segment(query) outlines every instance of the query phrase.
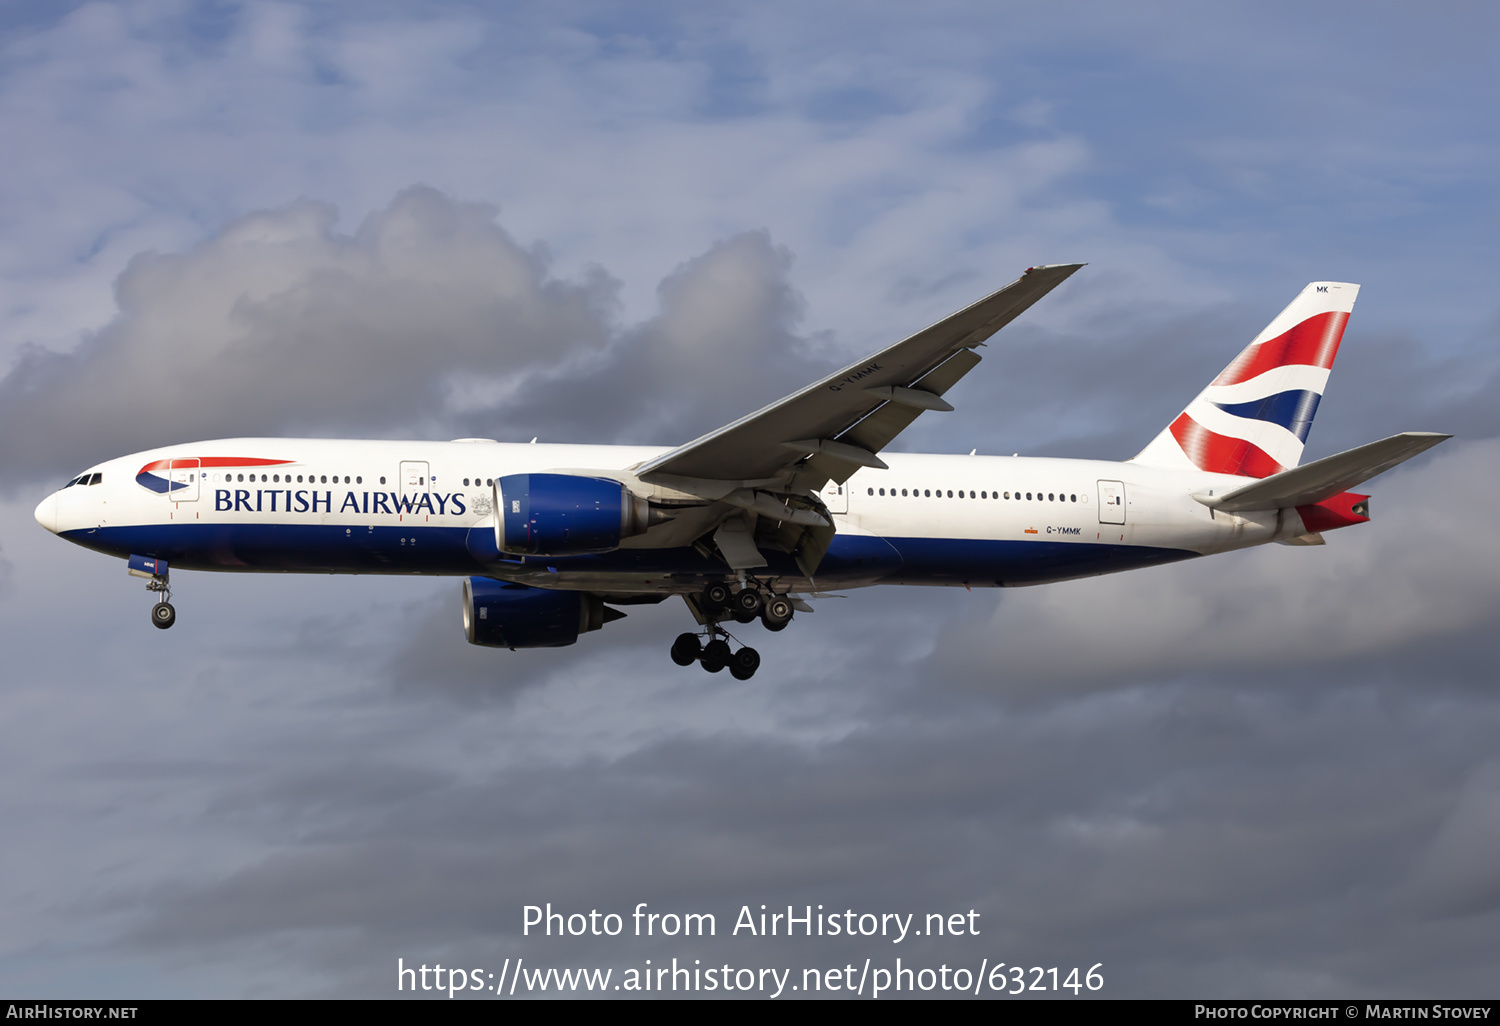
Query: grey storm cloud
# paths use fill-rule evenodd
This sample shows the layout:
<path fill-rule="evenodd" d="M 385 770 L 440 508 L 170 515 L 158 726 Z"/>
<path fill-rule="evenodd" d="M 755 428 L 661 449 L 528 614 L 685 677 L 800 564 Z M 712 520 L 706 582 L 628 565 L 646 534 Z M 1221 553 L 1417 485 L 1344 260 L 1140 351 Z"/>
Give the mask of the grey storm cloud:
<path fill-rule="evenodd" d="M 544 246 L 521 247 L 499 223 L 496 209 L 416 186 L 343 235 L 333 207 L 307 200 L 240 218 L 186 253 L 138 255 L 116 282 L 117 316 L 67 354 L 32 347 L 0 382 L 0 462 L 16 482 L 60 475 L 124 452 L 191 439 L 269 434 L 464 436 L 676 445 L 789 393 L 848 357 L 823 338 L 799 334 L 805 303 L 790 283 L 792 255 L 761 230 L 732 235 L 682 264 L 658 286 L 658 311 L 640 324 L 619 324 L 616 280 L 597 266 L 575 281 L 552 276 Z M 1065 333 L 1019 322 L 993 341 L 981 366 L 955 390 L 959 414 L 923 418 L 896 446 L 905 449 L 1015 451 L 1124 458 L 1139 450 L 1275 312 L 1215 308 L 1190 313 L 1148 305 L 1090 313 Z M 1369 347 L 1351 334 L 1349 410 L 1323 414 L 1333 424 L 1318 434 L 1342 441 L 1447 419 L 1486 436 L 1497 427 L 1479 388 L 1409 339 L 1379 338 Z M 1429 388 L 1398 390 L 1390 380 L 1392 367 Z M 926 325 L 891 323 L 885 345 Z M 1394 423 L 1406 414 L 1424 423 Z"/>
<path fill-rule="evenodd" d="M 1452 810 L 1439 829 L 1418 868 L 1410 890 L 1416 909 L 1439 917 L 1472 917 L 1494 912 L 1500 905 L 1500 861 L 1493 856 L 1500 850 L 1500 761 L 1492 760 L 1478 767 L 1466 784 Z"/>
<path fill-rule="evenodd" d="M 690 622 L 680 601 L 642 608 L 564 651 L 495 652 L 463 644 L 456 582 L 330 581 L 184 577 L 181 623 L 165 674 L 152 659 L 123 668 L 103 645 L 66 672 L 74 714 L 27 744 L 58 752 L 76 732 L 100 746 L 74 763 L 42 838 L 74 829 L 71 800 L 118 809 L 97 858 L 129 871 L 103 875 L 76 844 L 65 869 L 97 880 L 40 920 L 53 937 L 80 921 L 108 957 L 170 962 L 218 993 L 389 994 L 394 959 L 490 967 L 507 957 L 619 967 L 659 956 L 818 966 L 873 954 L 868 944 L 763 943 L 722 936 L 740 905 L 789 903 L 908 912 L 983 910 L 986 933 L 973 945 L 917 939 L 889 954 L 936 964 L 976 955 L 1047 964 L 1106 962 L 1111 994 L 1181 993 L 1185 978 L 1212 994 L 1462 991 L 1493 958 L 1494 876 L 1476 852 L 1493 834 L 1491 627 L 1500 608 L 1483 521 L 1500 452 L 1493 442 L 1455 442 L 1375 483 L 1375 523 L 1331 535 L 1325 549 L 1267 548 L 1109 578 L 999 594 L 887 588 L 822 600 L 775 639 L 746 628 L 766 660 L 752 687 L 669 664 L 664 646 Z M 802 336 L 790 255 L 762 231 L 728 236 L 664 279 L 652 318 L 620 325 L 605 272 L 572 283 L 550 278 L 543 252 L 515 244 L 490 208 L 411 190 L 346 236 L 329 208 L 305 202 L 239 220 L 191 252 L 139 258 L 121 280 L 119 317 L 71 356 L 34 354 L 2 386 L 66 446 L 113 445 L 241 431 L 413 432 L 672 442 L 709 429 L 803 384 L 835 359 L 825 338 Z M 1022 428 L 1038 448 L 1112 444 L 1157 430 L 1273 313 L 1220 307 L 1194 313 L 1147 308 L 1053 332 L 1019 323 L 997 338 L 955 396 L 961 412 L 920 422 L 911 444 L 961 450 L 980 423 L 998 451 Z M 578 908 L 713 911 L 722 927 L 713 943 L 520 939 L 521 905 L 549 901 Z M 158 424 L 114 397 L 104 382 L 138 382 L 180 349 L 183 388 L 195 375 L 226 378 L 212 402 L 166 406 Z M 1345 418 L 1354 442 L 1405 426 L 1421 409 L 1388 401 Z M 55 598 L 84 621 L 116 615 L 113 594 L 58 585 Z M 1385 350 L 1459 396 L 1461 375 L 1397 341 Z M 17 548 L 25 580 L 43 580 L 53 555 Z M 158 865 L 159 835 L 186 842 L 183 858 Z"/>
<path fill-rule="evenodd" d="M 605 342 L 611 287 L 602 277 L 576 284 L 550 280 L 540 255 L 522 249 L 495 225 L 493 208 L 455 202 L 429 189 L 411 189 L 368 219 L 351 237 L 336 233 L 333 208 L 307 201 L 241 218 L 186 254 L 137 256 L 117 281 L 118 317 L 68 355 L 30 350 L 0 385 L 0 464 L 28 476 L 100 459 L 100 438 L 123 451 L 192 438 L 288 431 L 384 431 L 440 413 L 453 374 L 519 374 Z"/>
<path fill-rule="evenodd" d="M 1486 528 L 1489 510 L 1500 497 L 1500 441 L 1451 442 L 1421 465 L 1392 472 L 1355 490 L 1373 494 L 1371 525 L 1331 532 L 1322 548 L 1268 546 L 1091 580 L 1006 592 L 989 618 L 953 627 L 936 650 L 934 670 L 953 679 L 1023 693 L 1056 695 L 1058 689 L 1111 690 L 1140 680 L 1198 670 L 1255 667 L 1266 669 L 1339 660 L 1475 629 L 1500 617 L 1500 545 Z"/>
<path fill-rule="evenodd" d="M 298 937 L 297 957 L 331 994 L 387 993 L 395 957 L 495 968 L 507 956 L 542 964 L 616 966 L 677 955 L 710 963 L 828 965 L 863 955 L 950 964 L 989 952 L 1044 964 L 1103 961 L 1114 995 L 1171 992 L 1183 973 L 1218 993 L 1400 993 L 1474 978 L 1491 946 L 1481 942 L 1494 878 L 1472 845 L 1494 833 L 1493 780 L 1467 763 L 1498 723 L 1493 703 L 1461 713 L 1446 701 L 1393 687 L 1371 702 L 1363 679 L 1341 678 L 1316 691 L 1257 687 L 1257 674 L 1232 671 L 1019 709 L 988 695 L 947 691 L 889 660 L 833 659 L 811 675 L 794 666 L 817 662 L 820 648 L 805 635 L 793 639 L 792 666 L 755 689 L 722 689 L 675 667 L 621 677 L 578 667 L 510 703 L 467 714 L 460 723 L 406 694 L 395 710 L 379 702 L 358 715 L 365 727 L 288 748 L 269 765 L 235 744 L 231 772 L 203 826 L 242 823 L 248 812 L 287 841 L 229 870 L 113 899 L 135 924 L 118 938 L 123 951 L 169 951 L 191 963 Z M 898 947 L 801 938 L 769 944 L 727 935 L 738 906 L 763 902 L 886 911 L 983 910 L 981 940 L 963 944 L 916 938 Z M 712 911 L 720 921 L 714 941 L 520 938 L 521 905 L 551 901 L 564 909 Z M 599 732 L 634 704 L 657 710 L 625 728 L 633 742 L 613 754 Z M 825 625 L 867 644 L 895 624 L 878 610 L 864 629 L 851 619 Z M 1432 879 L 1469 914 L 1433 923 L 1427 900 Z M 816 718 L 837 732 L 798 741 L 793 724 Z M 761 705 L 777 708 L 778 726 L 754 727 Z M 1447 760 L 1410 758 L 1441 739 Z M 693 705 L 706 711 L 697 728 L 676 716 Z M 1433 941 L 1415 950 L 1410 937 L 1424 930 Z M 847 704 L 835 713 L 825 703 L 838 692 Z"/>
<path fill-rule="evenodd" d="M 808 379 L 806 343 L 791 332 L 802 307 L 786 279 L 791 257 L 760 231 L 729 238 L 682 267 L 660 285 L 660 315 L 626 330 L 613 322 L 615 283 L 600 269 L 572 282 L 550 277 L 543 250 L 522 248 L 497 223 L 494 207 L 456 201 L 430 188 L 412 188 L 347 235 L 338 233 L 334 208 L 307 200 L 245 217 L 184 254 L 137 256 L 117 281 L 118 316 L 70 354 L 30 349 L 0 384 L 0 464 L 27 480 L 140 448 L 195 438 L 294 433 L 390 435 L 398 431 L 478 435 L 545 434 L 552 440 L 682 441 L 778 397 Z"/>
<path fill-rule="evenodd" d="M 1493 232 L 1493 10 L 1241 6 L 1153 16 L 1127 6 L 1049 7 L 769 5 L 601 19 L 592 5 L 166 5 L 126 1 L 9 20 L 0 44 L 0 123 L 4 124 L 0 541 L 0 816 L 5 824 L 0 976 L 10 993 L 64 997 L 395 996 L 395 963 L 622 967 L 665 957 L 825 969 L 867 957 L 921 964 L 1104 965 L 1105 995 L 1493 997 L 1500 933 L 1496 875 L 1500 637 L 1490 524 L 1497 456 Z M 1371 484 L 1375 518 L 1310 551 L 1272 547 L 1108 578 L 1009 592 L 883 588 L 820 599 L 784 633 L 743 632 L 766 660 L 752 683 L 670 664 L 665 647 L 689 619 L 681 601 L 641 608 L 565 650 L 507 653 L 463 644 L 456 580 L 186 573 L 176 579 L 179 625 L 163 633 L 145 623 L 149 595 L 114 562 L 51 537 L 31 520 L 36 497 L 93 461 L 155 444 L 248 433 L 676 443 L 729 421 L 1002 285 L 1028 262 L 1072 259 L 1093 263 L 982 350 L 986 361 L 952 392 L 957 412 L 922 418 L 897 444 L 909 450 L 1129 457 L 1312 277 L 1365 283 L 1307 453 L 1309 459 L 1407 428 L 1456 432 L 1457 440 Z M 887 945 L 724 938 L 740 903 L 908 912 L 982 911 L 980 938 Z M 713 912 L 721 919 L 714 943 L 522 939 L 522 903 Z"/>

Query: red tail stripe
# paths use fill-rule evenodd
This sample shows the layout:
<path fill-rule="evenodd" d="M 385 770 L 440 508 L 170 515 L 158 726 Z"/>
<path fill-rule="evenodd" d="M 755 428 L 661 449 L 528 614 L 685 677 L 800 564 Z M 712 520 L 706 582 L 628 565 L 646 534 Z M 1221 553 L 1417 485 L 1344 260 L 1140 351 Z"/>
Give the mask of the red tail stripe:
<path fill-rule="evenodd" d="M 1289 365 L 1310 365 L 1328 369 L 1333 365 L 1349 314 L 1345 312 L 1327 312 L 1308 318 L 1281 335 L 1245 349 L 1214 381 L 1213 385 L 1230 385 L 1249 380 L 1271 369 Z"/>
<path fill-rule="evenodd" d="M 1170 426 L 1170 431 L 1186 455 L 1199 469 L 1208 472 L 1263 478 L 1285 469 L 1279 463 L 1260 448 L 1244 440 L 1219 434 L 1203 427 L 1184 412 Z"/>

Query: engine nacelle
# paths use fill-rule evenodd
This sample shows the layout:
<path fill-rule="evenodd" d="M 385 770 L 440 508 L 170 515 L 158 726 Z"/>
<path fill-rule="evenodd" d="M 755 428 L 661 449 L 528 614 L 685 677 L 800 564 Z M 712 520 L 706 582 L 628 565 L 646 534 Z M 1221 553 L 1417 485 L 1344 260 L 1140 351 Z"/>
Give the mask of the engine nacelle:
<path fill-rule="evenodd" d="M 647 500 L 631 492 L 620 481 L 564 474 L 515 474 L 496 480 L 496 545 L 502 552 L 525 555 L 566 555 L 608 551 L 617 547 L 622 539 L 644 533 L 650 525 L 651 513 Z"/>
<path fill-rule="evenodd" d="M 586 593 L 542 589 L 481 577 L 471 577 L 463 583 L 463 619 L 466 638 L 470 644 L 509 648 L 560 647 L 575 644 L 580 633 L 600 629 L 606 621 L 624 615 L 606 608 L 598 596 Z"/>

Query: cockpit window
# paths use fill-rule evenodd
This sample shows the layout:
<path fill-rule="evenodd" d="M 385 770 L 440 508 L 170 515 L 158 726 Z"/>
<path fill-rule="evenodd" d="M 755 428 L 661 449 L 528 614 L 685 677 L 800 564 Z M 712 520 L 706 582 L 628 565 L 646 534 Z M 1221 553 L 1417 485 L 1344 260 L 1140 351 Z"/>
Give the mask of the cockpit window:
<path fill-rule="evenodd" d="M 91 475 L 87 481 L 87 485 L 99 485 L 102 481 L 102 472 L 96 472 Z"/>

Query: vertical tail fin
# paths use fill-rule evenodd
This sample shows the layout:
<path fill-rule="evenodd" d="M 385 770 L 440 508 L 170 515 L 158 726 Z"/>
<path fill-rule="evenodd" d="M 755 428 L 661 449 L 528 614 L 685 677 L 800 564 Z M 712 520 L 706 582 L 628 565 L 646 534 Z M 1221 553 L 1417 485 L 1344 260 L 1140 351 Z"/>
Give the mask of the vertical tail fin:
<path fill-rule="evenodd" d="M 1360 286 L 1353 283 L 1316 282 L 1309 284 L 1184 411 L 1131 462 L 1261 478 L 1297 465 Z"/>

